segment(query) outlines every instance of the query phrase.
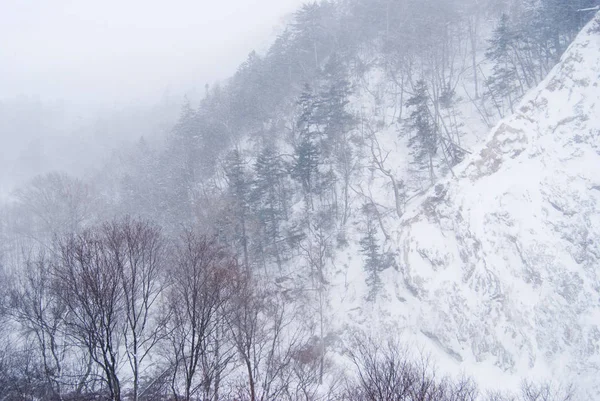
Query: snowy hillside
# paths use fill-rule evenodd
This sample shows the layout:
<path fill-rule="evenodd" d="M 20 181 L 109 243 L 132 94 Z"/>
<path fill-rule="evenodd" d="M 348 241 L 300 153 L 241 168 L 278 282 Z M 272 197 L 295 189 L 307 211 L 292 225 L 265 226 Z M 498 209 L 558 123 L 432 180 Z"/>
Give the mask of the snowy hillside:
<path fill-rule="evenodd" d="M 571 382 L 577 387 L 579 399 L 598 399 L 600 392 L 600 246 L 600 14 L 580 34 L 545 80 L 525 96 L 516 113 L 500 122 L 492 131 L 485 143 L 454 170 L 455 176 L 441 181 L 420 198 L 411 202 L 392 235 L 399 270 L 387 269 L 384 279 L 387 296 L 369 310 L 360 311 L 359 297 L 348 296 L 362 285 L 358 278 L 347 285 L 349 272 L 340 277 L 341 299 L 338 308 L 349 316 L 347 323 L 386 331 L 395 330 L 406 339 L 411 339 L 439 357 L 439 363 L 452 371 L 463 371 L 476 377 L 483 387 L 517 386 L 522 378 Z"/>
<path fill-rule="evenodd" d="M 0 336 L 11 341 L 0 349 L 0 399 L 49 399 L 297 401 L 578 401 L 600 399 L 600 196 L 600 16 L 596 0 L 508 1 L 486 0 L 325 0 L 301 5 L 264 55 L 252 51 L 227 82 L 208 85 L 200 102 L 184 101 L 177 123 L 157 138 L 153 127 L 128 130 L 140 140 L 107 158 L 103 167 L 86 179 L 61 171 L 38 176 L 16 189 L 0 207 Z M 102 122 L 97 143 L 114 145 L 120 131 Z M 123 121 L 139 121 L 139 116 L 123 113 Z"/>

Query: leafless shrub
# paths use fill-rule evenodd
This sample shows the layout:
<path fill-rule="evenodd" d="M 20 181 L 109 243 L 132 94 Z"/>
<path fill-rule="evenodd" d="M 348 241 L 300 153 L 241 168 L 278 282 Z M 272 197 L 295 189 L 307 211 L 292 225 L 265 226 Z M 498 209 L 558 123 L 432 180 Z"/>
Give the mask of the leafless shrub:
<path fill-rule="evenodd" d="M 520 392 L 518 393 L 498 391 L 490 392 L 486 395 L 485 400 L 488 401 L 570 401 L 574 399 L 575 393 L 575 388 L 571 385 L 564 386 L 549 382 L 539 383 L 534 383 L 526 380 L 522 382 Z"/>
<path fill-rule="evenodd" d="M 572 385 L 564 386 L 554 384 L 549 382 L 536 384 L 529 381 L 523 381 L 521 388 L 521 393 L 520 400 L 525 401 L 570 401 L 574 399 L 574 389 Z"/>
<path fill-rule="evenodd" d="M 437 378 L 435 368 L 428 357 L 424 355 L 415 360 L 408 350 L 391 341 L 381 345 L 367 339 L 357 339 L 348 353 L 355 367 L 356 378 L 352 380 L 347 389 L 346 399 L 350 401 L 358 400 L 365 401 L 369 400 L 388 401 L 472 401 L 477 399 L 478 391 L 474 381 L 467 379 L 462 379 L 455 381 L 448 378 Z"/>
<path fill-rule="evenodd" d="M 0 349 L 0 399 L 10 401 L 24 401 L 34 399 L 43 399 L 51 401 L 59 400 L 53 389 L 49 384 L 44 373 L 44 368 L 39 362 L 34 353 L 32 347 L 27 344 L 21 347 L 9 342 Z"/>

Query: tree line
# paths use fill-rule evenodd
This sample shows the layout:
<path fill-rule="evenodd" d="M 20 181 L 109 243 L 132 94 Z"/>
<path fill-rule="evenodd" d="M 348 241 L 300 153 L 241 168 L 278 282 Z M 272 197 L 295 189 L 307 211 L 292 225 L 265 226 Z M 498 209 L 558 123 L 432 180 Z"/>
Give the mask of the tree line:
<path fill-rule="evenodd" d="M 29 256 L 23 267 L 2 290 L 1 328 L 7 340 L 0 352 L 0 396 L 4 400 L 251 400 L 405 400 L 409 401 L 472 400 L 570 400 L 573 390 L 524 382 L 521 393 L 479 392 L 475 382 L 468 378 L 452 378 L 441 375 L 427 357 L 416 358 L 406 346 L 357 335 L 341 347 L 348 368 L 339 371 L 322 357 L 325 344 L 306 327 L 307 322 L 289 293 L 257 279 L 216 237 L 186 229 L 175 239 L 169 240 L 158 226 L 148 221 L 124 217 L 56 238 L 51 247 Z M 325 339 L 335 343 L 340 339 Z"/>
<path fill-rule="evenodd" d="M 159 227 L 150 222 L 125 217 L 56 238 L 51 246 L 27 257 L 21 271 L 14 274 L 9 286 L 3 289 L 2 328 L 8 342 L 0 355 L 1 399 L 19 400 L 38 399 L 174 399 L 178 400 L 241 399 L 277 399 L 290 389 L 291 375 L 303 376 L 292 369 L 299 361 L 299 353 L 303 351 L 304 363 L 310 364 L 310 346 L 300 334 L 291 304 L 283 293 L 260 282 L 213 236 L 186 230 L 175 240 L 167 240 Z"/>

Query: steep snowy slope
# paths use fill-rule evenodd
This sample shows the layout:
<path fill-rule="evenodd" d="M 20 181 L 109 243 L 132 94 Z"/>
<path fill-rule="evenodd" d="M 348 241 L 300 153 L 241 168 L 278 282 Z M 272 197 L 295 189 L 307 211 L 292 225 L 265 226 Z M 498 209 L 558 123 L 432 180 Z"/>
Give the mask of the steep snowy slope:
<path fill-rule="evenodd" d="M 581 399 L 600 397 L 600 13 L 581 33 L 546 79 L 526 96 L 515 114 L 499 123 L 484 144 L 455 169 L 456 176 L 440 182 L 424 196 L 410 204 L 394 235 L 398 258 L 398 272 L 389 268 L 385 275 L 387 297 L 378 303 L 372 315 L 384 321 L 384 325 L 423 345 L 440 357 L 440 364 L 475 375 L 485 386 L 517 385 L 521 378 L 540 380 L 553 379 L 576 384 Z M 364 324 L 372 321 L 363 310 L 358 318 L 356 303 L 339 302 L 352 321 Z M 363 327 L 380 327 L 372 323 Z"/>

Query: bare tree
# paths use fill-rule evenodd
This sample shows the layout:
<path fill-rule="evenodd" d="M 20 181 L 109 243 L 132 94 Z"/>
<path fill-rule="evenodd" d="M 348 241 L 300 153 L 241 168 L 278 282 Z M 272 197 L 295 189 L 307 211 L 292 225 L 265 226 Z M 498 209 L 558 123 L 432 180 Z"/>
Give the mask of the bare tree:
<path fill-rule="evenodd" d="M 157 303 L 164 287 L 162 278 L 165 265 L 165 248 L 160 229 L 151 223 L 126 217 L 123 220 L 107 224 L 103 228 L 108 247 L 117 267 L 122 293 L 125 324 L 122 328 L 126 354 L 133 374 L 133 400 L 138 401 L 140 376 L 142 372 L 142 363 L 161 337 L 161 322 L 157 321 L 155 311 L 158 307 Z"/>
<path fill-rule="evenodd" d="M 305 240 L 299 244 L 303 256 L 310 270 L 310 285 L 306 290 L 316 293 L 316 312 L 319 342 L 319 383 L 322 383 L 324 374 L 325 364 L 325 340 L 326 332 L 325 315 L 327 304 L 327 288 L 328 282 L 326 276 L 326 270 L 327 262 L 332 259 L 333 255 L 332 234 L 329 229 L 331 225 L 328 214 L 318 213 L 311 220 Z"/>
<path fill-rule="evenodd" d="M 281 399 L 286 394 L 292 380 L 292 362 L 302 337 L 300 328 L 294 318 L 296 314 L 293 305 L 286 298 L 285 294 L 265 289 L 265 284 L 252 280 L 247 276 L 239 276 L 236 285 L 229 322 L 230 331 L 245 373 L 246 380 L 242 387 L 239 395 L 241 399 L 247 399 L 251 401 L 263 401 Z"/>
<path fill-rule="evenodd" d="M 54 282 L 61 301 L 68 308 L 69 316 L 67 327 L 70 334 L 89 354 L 91 358 L 101 369 L 111 400 L 121 401 L 121 381 L 119 377 L 119 367 L 120 363 L 119 346 L 122 339 L 124 299 L 123 288 L 121 283 L 119 266 L 107 242 L 104 231 L 100 228 L 84 230 L 81 234 L 69 236 L 60 243 L 60 260 L 54 272 Z"/>
<path fill-rule="evenodd" d="M 43 368 L 43 372 L 54 397 L 60 398 L 62 393 L 63 376 L 63 366 L 68 346 L 68 340 L 64 335 L 64 321 L 67 311 L 66 306 L 52 289 L 51 284 L 52 269 L 50 261 L 42 251 L 35 259 L 29 258 L 19 279 L 10 292 L 10 312 L 12 316 L 20 325 L 26 337 L 32 338 L 35 345 L 35 350 L 39 351 Z"/>
<path fill-rule="evenodd" d="M 8 311 L 9 301 L 9 288 L 12 283 L 12 278 L 8 274 L 5 267 L 4 262 L 4 256 L 3 251 L 4 250 L 0 249 L 0 333 L 4 332 L 6 316 Z"/>
<path fill-rule="evenodd" d="M 390 152 L 383 151 L 379 143 L 375 130 L 369 125 L 368 127 L 368 136 L 370 143 L 370 148 L 372 159 L 373 167 L 382 173 L 386 177 L 388 178 L 392 187 L 394 195 L 396 215 L 401 219 L 404 211 L 405 191 L 403 180 L 398 180 L 392 170 L 386 167 L 386 162 L 389 157 Z"/>
<path fill-rule="evenodd" d="M 172 390 L 175 398 L 179 400 L 178 383 L 183 381 L 184 393 L 183 399 L 188 401 L 200 390 L 205 400 L 218 400 L 221 376 L 232 356 L 223 345 L 223 309 L 227 300 L 228 286 L 237 270 L 237 263 L 226 251 L 213 240 L 186 230 L 175 252 L 175 257 L 168 297 L 169 320 L 168 324 L 169 340 L 172 350 Z"/>
<path fill-rule="evenodd" d="M 51 173 L 44 175 L 38 176 L 33 179 L 25 186 L 17 190 L 15 194 L 19 205 L 30 218 L 28 226 L 22 230 L 32 231 L 27 234 L 39 241 L 49 241 L 55 235 L 63 235 L 78 231 L 93 214 L 93 199 L 91 190 L 88 184 L 78 179 L 62 173 Z"/>

